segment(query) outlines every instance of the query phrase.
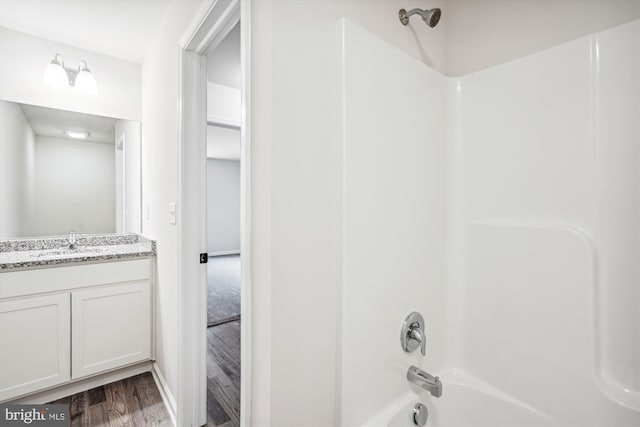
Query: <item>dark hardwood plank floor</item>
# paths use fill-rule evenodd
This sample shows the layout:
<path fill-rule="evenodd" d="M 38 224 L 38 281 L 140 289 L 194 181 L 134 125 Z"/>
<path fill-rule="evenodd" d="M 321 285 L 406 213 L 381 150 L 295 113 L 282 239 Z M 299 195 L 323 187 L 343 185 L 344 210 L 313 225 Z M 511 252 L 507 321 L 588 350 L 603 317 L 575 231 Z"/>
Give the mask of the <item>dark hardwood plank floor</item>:
<path fill-rule="evenodd" d="M 133 426 L 172 426 L 170 418 L 151 374 L 148 372 L 60 399 L 49 403 L 70 405 L 71 427 Z"/>
<path fill-rule="evenodd" d="M 89 390 L 51 402 L 57 404 L 66 404 L 70 405 L 71 427 L 107 427 L 171 426 L 170 418 L 151 374 L 145 373 Z M 207 427 L 238 427 L 240 418 L 240 321 L 239 320 L 207 328 Z"/>
<path fill-rule="evenodd" d="M 214 427 L 238 427 L 240 418 L 240 321 L 238 320 L 207 328 L 207 410 L 208 414 L 207 426 Z"/>

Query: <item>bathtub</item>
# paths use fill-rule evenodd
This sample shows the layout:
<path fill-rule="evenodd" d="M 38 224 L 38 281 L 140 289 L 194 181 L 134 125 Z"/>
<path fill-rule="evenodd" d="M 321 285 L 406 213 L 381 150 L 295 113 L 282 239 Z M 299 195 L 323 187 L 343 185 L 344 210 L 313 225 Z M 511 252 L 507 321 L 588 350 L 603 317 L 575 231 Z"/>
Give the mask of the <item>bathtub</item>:
<path fill-rule="evenodd" d="M 416 387 L 401 396 L 365 423 L 362 427 L 414 427 L 411 412 L 414 405 L 419 402 L 427 406 L 429 415 L 426 426 L 436 427 L 440 426 L 444 427 L 453 426 L 476 427 L 552 426 L 561 425 L 558 421 L 538 410 L 494 388 L 471 375 L 454 370 L 449 370 L 439 374 L 443 382 L 443 393 L 441 398 L 433 398 L 427 393 Z"/>

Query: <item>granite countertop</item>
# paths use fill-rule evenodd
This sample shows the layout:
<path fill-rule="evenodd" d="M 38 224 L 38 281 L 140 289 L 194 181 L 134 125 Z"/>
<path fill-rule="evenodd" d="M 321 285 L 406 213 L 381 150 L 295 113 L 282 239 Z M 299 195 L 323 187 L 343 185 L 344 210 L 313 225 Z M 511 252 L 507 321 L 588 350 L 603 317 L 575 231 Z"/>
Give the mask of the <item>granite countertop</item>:
<path fill-rule="evenodd" d="M 156 242 L 135 234 L 121 235 L 115 234 L 111 235 L 76 235 L 76 249 L 69 249 L 67 237 L 58 236 L 47 238 L 0 240 L 0 271 L 5 271 L 38 267 L 69 265 L 114 260 L 122 260 L 147 257 L 155 255 L 156 251 Z"/>

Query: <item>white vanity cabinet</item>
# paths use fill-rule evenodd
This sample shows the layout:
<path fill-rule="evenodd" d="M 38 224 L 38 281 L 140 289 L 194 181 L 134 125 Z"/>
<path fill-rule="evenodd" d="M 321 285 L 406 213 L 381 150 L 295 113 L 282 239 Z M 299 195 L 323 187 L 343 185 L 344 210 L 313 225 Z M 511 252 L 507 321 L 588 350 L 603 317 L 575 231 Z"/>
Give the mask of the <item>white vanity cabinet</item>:
<path fill-rule="evenodd" d="M 72 353 L 72 377 L 75 379 L 151 358 L 151 295 L 150 282 L 138 283 L 84 290 L 72 293 L 72 320 L 71 327 L 73 340 Z"/>
<path fill-rule="evenodd" d="M 0 402 L 17 397 L 152 359 L 152 258 L 139 259 L 5 272 L 0 273 Z"/>
<path fill-rule="evenodd" d="M 9 301 L 0 301 L 0 401 L 16 396 L 29 393 L 66 382 L 70 380 L 70 297 L 67 293 L 58 295 L 26 297 Z"/>

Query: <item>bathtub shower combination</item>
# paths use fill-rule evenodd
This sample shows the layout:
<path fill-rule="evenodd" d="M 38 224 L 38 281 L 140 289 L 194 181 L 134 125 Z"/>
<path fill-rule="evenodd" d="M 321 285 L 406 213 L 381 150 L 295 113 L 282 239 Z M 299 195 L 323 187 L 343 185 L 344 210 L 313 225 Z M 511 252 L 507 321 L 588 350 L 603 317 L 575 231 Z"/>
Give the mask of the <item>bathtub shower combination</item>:
<path fill-rule="evenodd" d="M 636 20 L 462 77 L 446 77 L 346 20 L 341 22 L 343 145 L 343 268 L 339 364 L 339 423 L 345 426 L 411 426 L 425 422 L 431 426 L 640 426 L 640 21 Z M 436 25 L 441 11 L 400 12 L 401 21 L 418 14 L 430 26 Z M 412 312 L 420 313 L 422 323 L 405 318 Z"/>

